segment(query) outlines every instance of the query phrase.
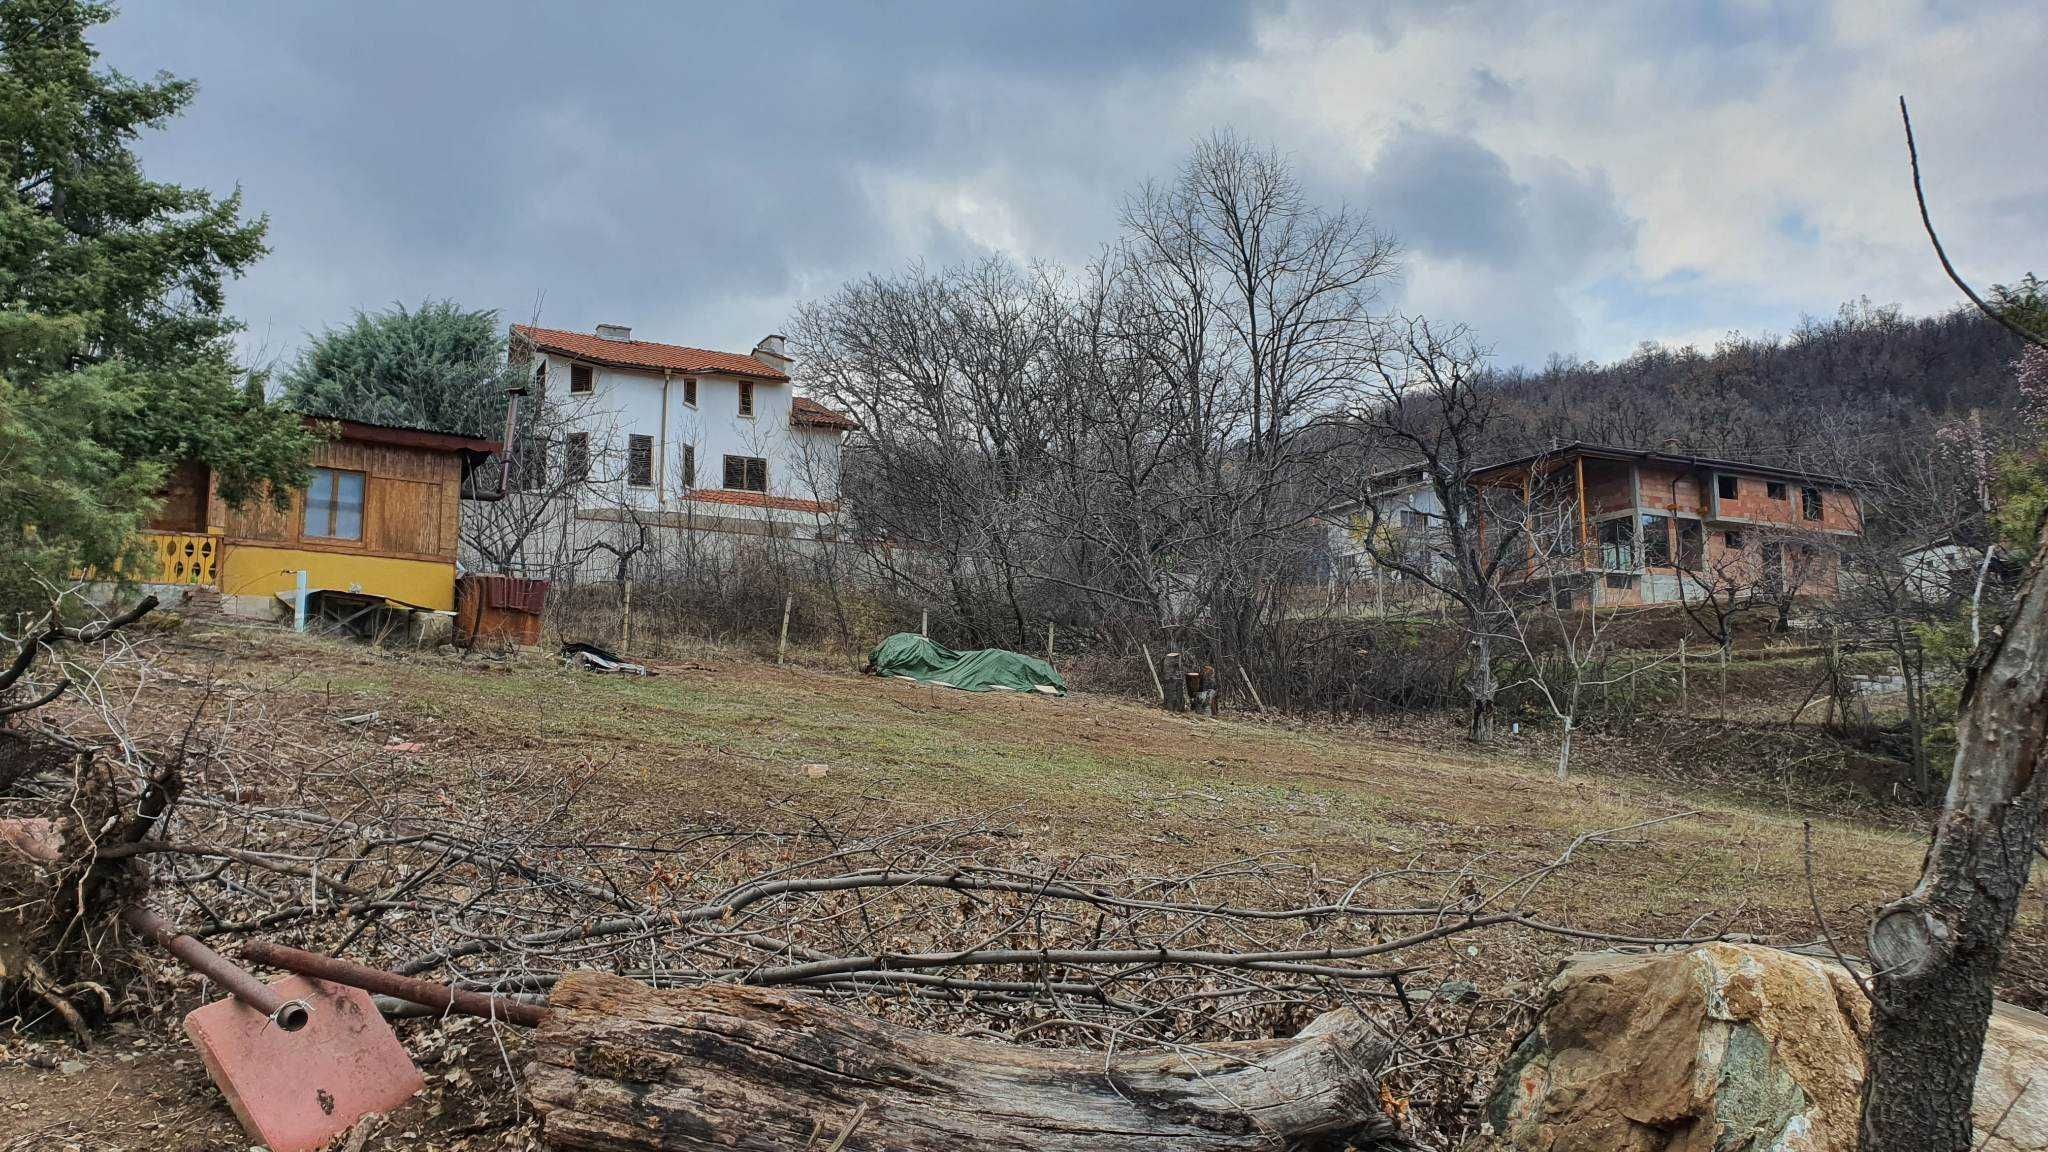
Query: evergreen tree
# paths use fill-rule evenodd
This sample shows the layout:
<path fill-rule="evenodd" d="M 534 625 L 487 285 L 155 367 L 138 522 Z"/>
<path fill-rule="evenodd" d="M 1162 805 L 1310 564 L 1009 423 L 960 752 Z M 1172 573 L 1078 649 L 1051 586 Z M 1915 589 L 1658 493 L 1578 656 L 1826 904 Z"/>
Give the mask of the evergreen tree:
<path fill-rule="evenodd" d="M 463 311 L 454 301 L 426 301 L 415 311 L 400 305 L 370 316 L 358 311 L 349 327 L 320 334 L 282 377 L 285 401 L 309 414 L 470 435 L 491 436 L 502 419 L 504 343 L 496 311 Z"/>
<path fill-rule="evenodd" d="M 283 494 L 302 477 L 313 440 L 296 413 L 264 403 L 260 387 L 239 382 L 229 338 L 238 325 L 223 309 L 223 283 L 262 256 L 265 219 L 243 220 L 241 198 L 147 180 L 129 146 L 142 130 L 162 126 L 193 99 L 193 83 L 161 75 L 145 83 L 99 67 L 86 33 L 114 15 L 109 5 L 81 0 L 0 0 L 0 321 L 0 613 L 31 609 L 44 599 L 37 580 L 59 581 L 83 566 L 109 570 L 147 519 L 166 470 L 187 459 L 207 465 L 230 503 Z"/>

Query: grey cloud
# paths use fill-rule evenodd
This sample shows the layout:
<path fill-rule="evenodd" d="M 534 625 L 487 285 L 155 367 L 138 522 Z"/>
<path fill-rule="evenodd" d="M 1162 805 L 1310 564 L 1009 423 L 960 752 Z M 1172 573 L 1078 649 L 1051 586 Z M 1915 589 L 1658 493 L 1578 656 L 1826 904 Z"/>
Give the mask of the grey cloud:
<path fill-rule="evenodd" d="M 1114 237 L 1119 201 L 1144 179 L 1168 175 L 1196 136 L 1227 127 L 1293 155 L 1318 198 L 1365 210 L 1411 252 L 1402 305 L 1440 307 L 1473 324 L 1510 359 L 1623 350 L 1637 340 L 1743 323 L 1761 307 L 1817 312 L 1925 269 L 1907 216 L 1898 241 L 1853 213 L 1832 213 L 1819 254 L 1785 253 L 1790 290 L 1669 238 L 1703 231 L 1656 191 L 1745 129 L 1793 136 L 1843 123 L 1839 108 L 1805 115 L 1859 69 L 1920 42 L 1919 14 L 1868 22 L 1846 37 L 1813 5 L 1775 2 L 1497 6 L 1411 0 L 1365 6 L 1328 0 L 1252 4 L 1064 1 L 996 6 L 939 2 L 612 4 L 219 0 L 201 4 L 133 1 L 99 37 L 109 64 L 142 76 L 163 68 L 201 83 L 194 110 L 139 146 L 153 176 L 219 189 L 241 184 L 251 211 L 270 214 L 272 254 L 231 290 L 230 305 L 251 324 L 251 351 L 279 356 L 355 309 L 443 296 L 525 319 L 578 328 L 620 320 L 655 338 L 744 349 L 795 304 L 868 272 L 973 257 L 994 244 L 1025 258 L 1079 264 Z M 2003 138 L 1942 135 L 1944 170 L 1987 191 L 1950 200 L 1957 243 L 2041 231 L 2037 177 L 1984 180 Z M 1700 280 L 1651 309 L 1636 252 L 1667 265 L 1679 250 Z M 2039 103 L 2039 73 L 2004 65 L 1985 81 L 2001 108 Z M 1704 146 L 1637 157 L 1616 127 L 1645 124 Z M 1342 99 L 1346 77 L 1379 73 L 1404 79 L 1364 101 Z M 1799 202 L 1758 203 L 1751 252 Z M 1712 243 L 1740 251 L 1743 221 L 1713 218 Z M 2025 10 L 1971 10 L 1978 24 L 2020 22 Z M 1653 108 L 1616 108 L 1617 76 Z M 1647 162 L 1681 168 L 1642 179 Z M 1609 172 L 1638 200 L 1622 203 Z"/>
<path fill-rule="evenodd" d="M 237 289 L 232 303 L 254 325 L 253 342 L 276 354 L 356 308 L 443 294 L 523 320 L 543 293 L 545 321 L 576 327 L 622 318 L 660 338 L 746 347 L 764 326 L 778 326 L 798 284 L 965 253 L 973 245 L 929 223 L 903 251 L 869 185 L 875 172 L 945 183 L 1006 163 L 1028 173 L 1036 149 L 1064 150 L 1104 88 L 1167 75 L 1194 56 L 1246 46 L 1251 10 L 1203 3 L 1162 18 L 1154 5 L 1071 2 L 991 8 L 950 4 L 504 7 L 475 1 L 430 4 L 131 6 L 99 37 L 109 63 L 135 74 L 165 68 L 201 82 L 194 110 L 140 146 L 153 173 L 216 187 L 241 181 L 251 210 L 270 213 L 272 255 Z M 1107 216 L 1119 188 L 1097 189 Z M 703 330 L 712 316 L 735 327 Z"/>
<path fill-rule="evenodd" d="M 1515 262 L 1528 241 L 1527 189 L 1513 178 L 1504 159 L 1472 138 L 1405 125 L 1395 132 L 1375 159 L 1363 193 L 1363 203 L 1375 220 L 1411 249 L 1438 256 L 1466 258 L 1503 266 Z"/>

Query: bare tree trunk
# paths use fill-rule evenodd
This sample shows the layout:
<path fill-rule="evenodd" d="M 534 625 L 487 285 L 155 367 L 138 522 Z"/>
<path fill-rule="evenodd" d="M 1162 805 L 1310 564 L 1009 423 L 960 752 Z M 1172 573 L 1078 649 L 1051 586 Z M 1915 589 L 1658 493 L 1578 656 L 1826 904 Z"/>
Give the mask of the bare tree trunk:
<path fill-rule="evenodd" d="M 2038 764 L 2048 720 L 2048 585 L 2039 578 L 2048 535 L 2044 534 L 2002 633 L 1974 658 L 1957 734 L 1958 752 L 1943 809 L 1916 888 L 1884 909 L 1870 928 L 1868 946 L 1877 968 L 1862 1117 L 1862 1152 L 1967 1152 L 1972 1146 L 1971 1103 L 2002 953 L 2017 914 L 2036 848 L 2044 798 Z"/>
<path fill-rule="evenodd" d="M 1467 689 L 1471 704 L 1469 739 L 1476 743 L 1489 743 L 1493 737 L 1494 708 L 1497 686 L 1494 679 L 1489 637 L 1483 623 L 1474 629 L 1473 652 L 1473 665 L 1467 676 Z"/>
<path fill-rule="evenodd" d="M 950 1152 L 967 1147 L 995 1152 L 1137 1152 L 1168 1147 L 1196 1152 L 1278 1152 L 1319 1136 L 1331 1147 L 1401 1147 L 1394 1123 L 1382 1112 L 1376 1071 L 1394 1049 L 1378 1028 L 1346 1009 L 1324 1015 L 1292 1039 L 1244 1042 L 1134 1056 L 1052 1050 L 916 1032 L 786 991 L 729 985 L 660 991 L 613 975 L 579 971 L 552 989 L 549 1014 L 537 1031 L 526 1086 L 549 1148 L 595 1152 L 765 1152 L 806 1147 L 901 1152 Z"/>

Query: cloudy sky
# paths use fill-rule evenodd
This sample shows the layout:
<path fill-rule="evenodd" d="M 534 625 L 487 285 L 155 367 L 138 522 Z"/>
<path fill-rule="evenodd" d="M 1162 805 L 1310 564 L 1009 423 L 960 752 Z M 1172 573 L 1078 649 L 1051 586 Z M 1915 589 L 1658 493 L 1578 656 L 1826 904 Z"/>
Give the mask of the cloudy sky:
<path fill-rule="evenodd" d="M 191 114 L 141 144 L 153 175 L 223 189 L 239 183 L 252 210 L 269 213 L 271 253 L 233 292 L 254 357 L 281 358 L 355 309 L 442 297 L 563 328 L 627 322 L 642 338 L 740 350 L 784 324 L 795 304 L 863 274 L 1002 251 L 1021 259 L 1081 263 L 1114 235 L 1119 201 L 1142 180 L 1167 175 L 1197 136 L 1226 127 L 1288 154 L 1319 198 L 1363 210 L 1404 246 L 1404 274 L 1388 305 L 1471 324 L 1506 364 L 1620 356 L 1644 340 L 1709 343 L 1729 330 L 1782 332 L 1855 296 L 1932 312 L 1953 300 L 1917 229 L 1894 101 L 1911 99 L 1938 220 L 1953 257 L 1984 284 L 2048 269 L 2047 5 L 2024 0 L 1941 3 L 1514 3 L 904 2 L 523 4 L 482 0 L 293 2 L 131 0 L 98 40 L 107 63 L 133 75 L 168 70 L 201 83 Z"/>

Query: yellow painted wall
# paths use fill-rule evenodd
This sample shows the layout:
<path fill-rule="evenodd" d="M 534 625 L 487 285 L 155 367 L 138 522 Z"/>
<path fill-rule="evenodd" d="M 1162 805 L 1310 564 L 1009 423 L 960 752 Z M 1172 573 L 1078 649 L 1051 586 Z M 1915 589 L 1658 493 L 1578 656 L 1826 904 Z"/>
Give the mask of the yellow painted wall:
<path fill-rule="evenodd" d="M 287 548 L 277 548 L 231 541 L 220 569 L 218 589 L 224 596 L 268 596 L 295 590 L 297 570 L 307 570 L 310 588 L 343 591 L 358 586 L 363 594 L 381 596 L 434 610 L 453 611 L 455 570 L 453 561 L 434 561 Z"/>

